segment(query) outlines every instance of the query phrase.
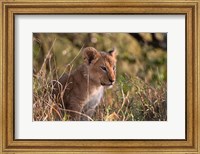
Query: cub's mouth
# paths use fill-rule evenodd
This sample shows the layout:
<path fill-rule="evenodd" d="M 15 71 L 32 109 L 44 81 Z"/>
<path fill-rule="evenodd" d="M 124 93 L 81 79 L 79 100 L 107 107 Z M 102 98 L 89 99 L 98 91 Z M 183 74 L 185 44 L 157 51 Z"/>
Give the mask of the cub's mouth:
<path fill-rule="evenodd" d="M 101 83 L 102 86 L 112 86 L 114 84 L 110 83 Z"/>

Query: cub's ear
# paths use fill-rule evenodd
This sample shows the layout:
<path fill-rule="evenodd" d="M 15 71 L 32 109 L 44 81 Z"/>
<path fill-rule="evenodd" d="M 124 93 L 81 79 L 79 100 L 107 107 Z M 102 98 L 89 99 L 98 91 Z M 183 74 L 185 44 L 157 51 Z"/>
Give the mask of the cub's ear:
<path fill-rule="evenodd" d="M 113 48 L 113 49 L 109 51 L 109 53 L 112 57 L 116 58 L 117 54 L 116 48 Z"/>
<path fill-rule="evenodd" d="M 95 48 L 91 47 L 85 47 L 87 48 L 83 49 L 83 54 L 84 62 L 89 65 L 92 63 L 93 64 L 97 61 L 100 56 L 100 54 Z"/>

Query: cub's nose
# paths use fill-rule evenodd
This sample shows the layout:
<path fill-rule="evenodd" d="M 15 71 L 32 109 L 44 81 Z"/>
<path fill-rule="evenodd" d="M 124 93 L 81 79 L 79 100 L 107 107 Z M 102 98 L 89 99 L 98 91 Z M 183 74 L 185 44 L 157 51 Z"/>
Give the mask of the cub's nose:
<path fill-rule="evenodd" d="M 109 80 L 112 84 L 115 80 L 113 79 L 109 79 Z"/>

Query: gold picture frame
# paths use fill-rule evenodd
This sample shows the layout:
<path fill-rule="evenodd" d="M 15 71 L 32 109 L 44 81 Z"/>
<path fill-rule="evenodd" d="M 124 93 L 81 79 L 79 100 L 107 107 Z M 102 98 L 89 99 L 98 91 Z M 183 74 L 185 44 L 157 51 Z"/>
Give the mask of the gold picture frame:
<path fill-rule="evenodd" d="M 86 0 L 8 0 L 2 0 L 0 3 L 1 12 L 0 21 L 0 78 L 0 135 L 0 142 L 1 146 L 0 153 L 65 153 L 200 153 L 200 105 L 200 97 L 199 93 L 200 87 L 200 21 L 200 0 L 178 0 L 174 1 L 170 0 L 146 0 L 142 1 L 136 0 Z M 155 14 L 164 15 L 169 14 L 173 15 L 182 14 L 186 16 L 186 55 L 187 59 L 186 72 L 186 88 L 186 139 L 182 140 L 27 140 L 16 140 L 14 137 L 14 88 L 15 84 L 14 77 L 14 31 L 14 18 L 15 14 Z"/>

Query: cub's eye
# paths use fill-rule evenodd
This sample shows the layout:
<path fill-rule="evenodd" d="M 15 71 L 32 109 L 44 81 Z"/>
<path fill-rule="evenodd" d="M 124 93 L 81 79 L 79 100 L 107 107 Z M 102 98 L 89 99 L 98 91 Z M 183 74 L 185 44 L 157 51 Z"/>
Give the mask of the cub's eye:
<path fill-rule="evenodd" d="M 107 71 L 106 67 L 102 66 L 100 66 L 102 70 L 106 72 Z"/>

